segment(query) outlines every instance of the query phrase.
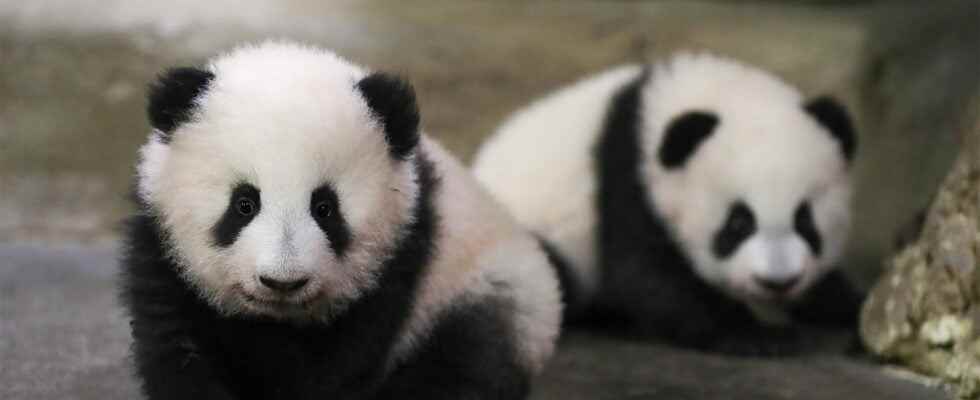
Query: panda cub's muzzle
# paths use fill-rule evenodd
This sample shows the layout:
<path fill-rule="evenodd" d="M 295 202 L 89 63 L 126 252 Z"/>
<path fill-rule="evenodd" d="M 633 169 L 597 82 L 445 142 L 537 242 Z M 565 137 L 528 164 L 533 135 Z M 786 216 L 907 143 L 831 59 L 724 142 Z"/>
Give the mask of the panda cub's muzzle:
<path fill-rule="evenodd" d="M 309 278 L 303 277 L 292 279 L 279 279 L 272 277 L 260 275 L 258 278 L 261 284 L 265 287 L 281 295 L 288 295 L 297 291 L 305 286 L 309 282 Z"/>
<path fill-rule="evenodd" d="M 267 313 L 282 314 L 286 311 L 300 311 L 312 308 L 321 294 L 317 280 L 312 272 L 307 272 L 303 267 L 285 267 L 281 265 L 273 268 L 267 268 L 259 266 L 253 274 L 251 283 L 242 288 L 242 294 L 246 302 L 262 311 Z"/>
<path fill-rule="evenodd" d="M 808 280 L 807 275 L 812 269 L 814 260 L 805 244 L 794 235 L 789 235 L 782 237 L 758 238 L 754 244 L 758 246 L 754 255 L 750 273 L 752 289 L 762 297 L 779 301 L 787 301 L 797 297 L 804 291 Z"/>

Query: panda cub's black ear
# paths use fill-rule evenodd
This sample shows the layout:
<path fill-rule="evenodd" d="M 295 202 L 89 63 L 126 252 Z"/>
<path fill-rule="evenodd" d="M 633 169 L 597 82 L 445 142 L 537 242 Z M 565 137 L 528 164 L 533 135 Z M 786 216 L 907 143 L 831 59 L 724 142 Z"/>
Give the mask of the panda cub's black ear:
<path fill-rule="evenodd" d="M 395 158 L 401 160 L 408 156 L 414 149 L 419 141 L 419 127 L 420 117 L 414 90 L 408 82 L 395 76 L 383 73 L 374 73 L 359 81 L 356 86 L 365 99 L 369 107 L 383 127 L 391 155 Z"/>
<path fill-rule="evenodd" d="M 816 119 L 821 125 L 825 127 L 836 140 L 840 143 L 842 152 L 845 158 L 849 162 L 852 160 L 857 148 L 857 139 L 850 116 L 844 107 L 834 99 L 828 96 L 821 96 L 807 102 L 804 106 L 805 111 Z"/>
<path fill-rule="evenodd" d="M 210 81 L 214 78 L 214 74 L 208 71 L 190 67 L 171 68 L 160 75 L 157 81 L 150 86 L 147 113 L 152 127 L 163 133 L 161 140 L 165 143 L 169 143 L 173 130 L 190 119 L 195 105 L 194 100 L 206 90 Z"/>
<path fill-rule="evenodd" d="M 658 154 L 661 163 L 667 170 L 683 167 L 687 161 L 695 152 L 703 141 L 711 136 L 720 120 L 714 113 L 703 111 L 690 111 L 677 116 L 667 125 Z"/>

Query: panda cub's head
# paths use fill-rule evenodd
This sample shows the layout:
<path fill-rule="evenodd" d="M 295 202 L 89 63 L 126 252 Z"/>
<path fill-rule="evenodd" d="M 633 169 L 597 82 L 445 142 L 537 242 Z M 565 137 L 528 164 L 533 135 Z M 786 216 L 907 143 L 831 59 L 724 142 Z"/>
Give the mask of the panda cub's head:
<path fill-rule="evenodd" d="M 412 219 L 414 202 L 419 193 L 414 154 L 419 138 L 419 118 L 411 86 L 385 74 L 371 74 L 329 52 L 287 43 L 268 43 L 257 46 L 243 47 L 212 60 L 205 68 L 179 68 L 166 71 L 151 88 L 148 110 L 153 132 L 141 151 L 138 173 L 138 194 L 142 205 L 160 224 L 170 253 L 187 281 L 216 308 L 225 314 L 248 314 L 284 318 L 329 318 L 376 284 L 377 271 Z"/>
<path fill-rule="evenodd" d="M 845 110 L 830 98 L 804 99 L 796 90 L 770 74 L 724 58 L 686 54 L 653 68 L 643 96 L 643 175 L 648 184 L 648 197 L 693 265 L 696 273 L 708 282 L 739 299 L 764 303 L 780 303 L 798 298 L 839 260 L 849 228 L 850 166 L 857 140 Z"/>

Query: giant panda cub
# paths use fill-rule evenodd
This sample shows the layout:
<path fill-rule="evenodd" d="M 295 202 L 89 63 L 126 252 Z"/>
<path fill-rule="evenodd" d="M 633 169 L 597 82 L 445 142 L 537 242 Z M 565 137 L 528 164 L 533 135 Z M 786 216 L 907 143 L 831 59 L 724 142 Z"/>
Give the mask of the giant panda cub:
<path fill-rule="evenodd" d="M 358 67 L 326 51 L 289 43 L 273 42 L 235 50 L 212 60 L 205 68 L 178 68 L 167 71 L 151 89 L 148 111 L 153 130 L 139 155 L 137 196 L 139 209 L 129 222 L 123 276 L 123 300 L 131 315 L 135 362 L 145 395 L 153 399 L 524 399 L 531 380 L 552 352 L 562 314 L 558 282 L 538 241 L 521 228 L 439 144 L 421 134 L 413 88 L 398 78 Z"/>
<path fill-rule="evenodd" d="M 567 87 L 515 114 L 485 143 L 476 156 L 474 168 L 477 178 L 525 225 L 543 240 L 560 267 L 567 320 L 597 321 L 687 347 L 740 354 L 784 354 L 803 350 L 798 321 L 812 325 L 847 326 L 855 322 L 861 298 L 834 267 L 843 250 L 849 225 L 850 171 L 857 141 L 846 111 L 830 97 L 807 98 L 773 75 L 724 57 L 683 53 L 651 66 L 621 66 Z"/>

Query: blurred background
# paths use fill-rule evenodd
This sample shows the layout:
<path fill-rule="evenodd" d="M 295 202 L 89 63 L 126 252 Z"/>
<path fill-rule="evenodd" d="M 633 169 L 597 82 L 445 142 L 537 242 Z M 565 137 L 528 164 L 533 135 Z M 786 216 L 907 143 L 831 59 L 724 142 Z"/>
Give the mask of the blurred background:
<path fill-rule="evenodd" d="M 467 162 L 478 144 L 507 114 L 535 98 L 583 76 L 620 63 L 653 60 L 680 49 L 711 50 L 769 69 L 812 95 L 831 94 L 843 100 L 856 118 L 860 135 L 854 241 L 845 263 L 854 281 L 868 287 L 877 275 L 899 229 L 926 206 L 957 153 L 965 132 L 976 121 L 980 88 L 980 1 L 932 1 L 443 1 L 185 0 L 157 1 L 95 0 L 0 0 L 0 245 L 0 362 L 0 386 L 8 386 L 9 398 L 32 398 L 38 387 L 73 387 L 80 399 L 102 392 L 84 392 L 90 375 L 102 367 L 116 378 L 128 338 L 110 293 L 119 223 L 130 210 L 128 195 L 137 148 L 146 138 L 145 89 L 156 73 L 172 65 L 196 64 L 239 43 L 284 37 L 328 47 L 361 64 L 405 75 L 418 89 L 425 129 Z M 25 294 L 25 287 L 50 293 L 43 299 Z M 67 359 L 80 362 L 77 372 L 55 361 Z M 76 374 L 58 381 L 45 373 Z"/>

